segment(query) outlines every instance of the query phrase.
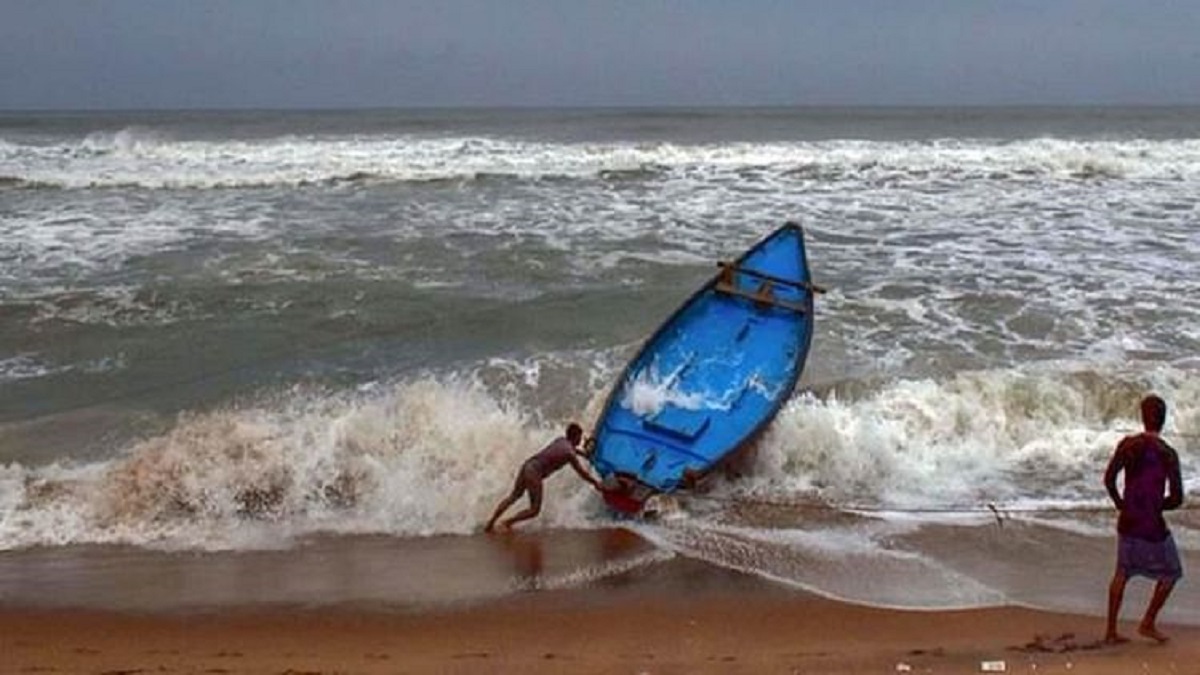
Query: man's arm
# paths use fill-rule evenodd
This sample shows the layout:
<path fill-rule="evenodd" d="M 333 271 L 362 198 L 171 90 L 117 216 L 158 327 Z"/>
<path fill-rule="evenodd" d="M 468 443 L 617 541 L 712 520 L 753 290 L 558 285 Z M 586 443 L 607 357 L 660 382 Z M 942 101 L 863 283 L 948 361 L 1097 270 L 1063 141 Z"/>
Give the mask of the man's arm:
<path fill-rule="evenodd" d="M 593 486 L 597 490 L 602 491 L 602 484 L 595 478 L 591 474 L 582 464 L 578 454 L 572 454 L 570 458 L 570 463 L 577 474 L 584 480 Z"/>
<path fill-rule="evenodd" d="M 1125 451 L 1125 444 L 1123 441 L 1117 448 L 1109 462 L 1104 475 L 1104 484 L 1111 500 L 1119 511 L 1124 510 L 1124 501 L 1117 487 L 1117 475 L 1124 469 L 1126 452 Z"/>
<path fill-rule="evenodd" d="M 1173 510 L 1179 508 L 1183 502 L 1183 490 L 1180 466 L 1178 456 L 1174 449 L 1168 447 L 1170 462 L 1168 478 L 1168 485 L 1169 487 L 1168 496 L 1163 505 L 1164 510 Z"/>

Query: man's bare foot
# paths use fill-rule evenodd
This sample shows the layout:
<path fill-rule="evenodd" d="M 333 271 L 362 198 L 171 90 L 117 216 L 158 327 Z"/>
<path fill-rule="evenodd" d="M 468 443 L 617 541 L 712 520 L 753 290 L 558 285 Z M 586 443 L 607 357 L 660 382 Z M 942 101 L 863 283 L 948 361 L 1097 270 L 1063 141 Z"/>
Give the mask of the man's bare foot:
<path fill-rule="evenodd" d="M 1117 633 L 1111 633 L 1104 636 L 1103 643 L 1106 645 L 1120 645 L 1129 642 L 1129 639 Z"/>
<path fill-rule="evenodd" d="M 1161 633 L 1153 626 L 1140 625 L 1138 629 L 1139 635 L 1153 640 L 1160 644 L 1165 643 L 1171 638 Z"/>

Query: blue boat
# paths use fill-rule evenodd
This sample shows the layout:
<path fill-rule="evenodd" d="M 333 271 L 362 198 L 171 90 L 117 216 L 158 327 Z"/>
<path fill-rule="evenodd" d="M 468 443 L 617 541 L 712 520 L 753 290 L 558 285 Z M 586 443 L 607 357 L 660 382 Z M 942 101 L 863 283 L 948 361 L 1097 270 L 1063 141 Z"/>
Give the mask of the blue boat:
<path fill-rule="evenodd" d="M 769 235 L 735 261 L 718 263 L 720 270 L 673 313 L 642 346 L 611 391 L 587 447 L 588 456 L 605 484 L 605 500 L 612 509 L 629 513 L 639 512 L 648 497 L 690 486 L 749 446 L 764 430 L 793 392 L 803 369 L 812 340 L 814 294 L 823 291 L 811 282 L 802 228 L 789 222 Z"/>

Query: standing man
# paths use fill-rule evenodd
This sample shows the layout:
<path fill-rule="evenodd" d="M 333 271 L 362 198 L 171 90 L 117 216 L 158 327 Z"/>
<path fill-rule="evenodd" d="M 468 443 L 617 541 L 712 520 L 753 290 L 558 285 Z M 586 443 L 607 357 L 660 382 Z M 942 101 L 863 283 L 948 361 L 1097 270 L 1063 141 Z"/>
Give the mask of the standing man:
<path fill-rule="evenodd" d="M 1119 538 L 1117 566 L 1110 584 L 1105 642 L 1111 645 L 1129 641 L 1116 631 L 1126 583 L 1129 577 L 1140 575 L 1156 580 L 1154 591 L 1138 629 L 1138 634 L 1161 643 L 1169 639 L 1156 629 L 1156 619 L 1182 573 L 1180 559 L 1172 536 L 1163 516 L 1164 511 L 1178 508 L 1183 502 L 1182 480 L 1177 452 L 1159 437 L 1166 418 L 1166 404 L 1159 396 L 1149 395 L 1141 401 L 1141 415 L 1144 427 L 1143 433 L 1125 437 L 1116 448 L 1104 476 L 1104 484 L 1119 513 L 1117 526 Z M 1124 471 L 1124 491 L 1117 491 L 1117 475 Z"/>
<path fill-rule="evenodd" d="M 535 517 L 540 513 L 542 501 L 544 479 L 569 464 L 579 476 L 598 490 L 602 490 L 601 485 L 583 466 L 577 450 L 582 440 L 583 430 L 577 423 L 569 423 L 564 437 L 557 438 L 539 452 L 528 459 L 521 466 L 510 494 L 500 502 L 485 527 L 485 532 L 491 532 L 502 514 L 525 493 L 529 493 L 529 507 L 502 522 L 503 530 L 510 529 L 515 523 Z"/>

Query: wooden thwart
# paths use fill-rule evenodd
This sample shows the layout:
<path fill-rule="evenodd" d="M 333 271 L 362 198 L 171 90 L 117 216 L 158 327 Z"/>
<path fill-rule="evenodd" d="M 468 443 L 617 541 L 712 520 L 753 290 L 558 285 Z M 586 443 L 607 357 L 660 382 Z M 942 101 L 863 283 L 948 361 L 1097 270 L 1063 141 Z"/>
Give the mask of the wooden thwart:
<path fill-rule="evenodd" d="M 772 282 L 766 280 L 756 292 L 744 290 L 722 280 L 717 283 L 715 288 L 717 292 L 749 299 L 761 306 L 776 306 L 803 314 L 807 312 L 807 308 L 802 305 L 782 300 L 776 297 L 772 289 Z"/>
<path fill-rule="evenodd" d="M 738 267 L 735 263 L 724 261 L 718 261 L 716 265 L 722 269 L 722 282 L 727 282 L 732 286 L 732 274 L 738 273 L 779 284 L 805 289 L 818 294 L 825 294 L 827 289 L 818 285 L 803 281 L 799 281 L 780 277 L 756 270 Z"/>

